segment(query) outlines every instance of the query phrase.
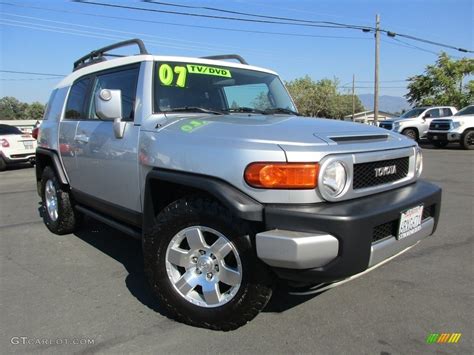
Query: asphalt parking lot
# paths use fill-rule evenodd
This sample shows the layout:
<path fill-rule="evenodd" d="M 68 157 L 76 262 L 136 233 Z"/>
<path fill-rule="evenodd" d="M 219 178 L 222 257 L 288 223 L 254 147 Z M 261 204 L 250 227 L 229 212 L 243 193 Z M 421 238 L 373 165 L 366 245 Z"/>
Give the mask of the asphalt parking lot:
<path fill-rule="evenodd" d="M 424 353 L 473 353 L 473 258 L 474 152 L 461 150 L 456 147 L 435 150 L 426 145 L 424 177 L 443 187 L 443 202 L 441 220 L 436 234 L 393 261 L 360 278 L 316 296 L 303 298 L 278 292 L 265 311 L 245 327 L 226 333 L 195 328 L 171 321 L 160 314 L 160 307 L 150 295 L 142 269 L 141 243 L 97 222 L 88 219 L 86 226 L 73 235 L 59 236 L 51 234 L 42 223 L 38 213 L 39 199 L 35 188 L 34 169 L 27 167 L 0 172 L 0 295 L 1 313 L 0 352 L 39 352 L 46 353 L 83 352 L 128 353 L 132 352 L 155 353 L 213 353 L 220 352 L 247 353 L 376 353 L 381 354 Z M 429 333 L 463 333 L 459 344 L 425 344 Z M 31 344 L 25 343 L 20 337 L 27 337 Z M 35 339 L 47 340 L 40 345 Z M 71 344 L 75 341 L 87 344 Z"/>

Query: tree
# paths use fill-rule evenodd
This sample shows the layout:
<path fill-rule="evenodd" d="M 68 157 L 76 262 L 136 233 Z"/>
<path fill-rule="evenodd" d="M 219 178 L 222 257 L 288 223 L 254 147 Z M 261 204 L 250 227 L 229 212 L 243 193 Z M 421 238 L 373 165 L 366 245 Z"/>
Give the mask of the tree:
<path fill-rule="evenodd" d="M 26 110 L 28 106 L 28 104 L 20 102 L 20 101 L 13 97 L 2 97 L 0 100 L 0 119 L 9 120 L 24 119 Z"/>
<path fill-rule="evenodd" d="M 42 119 L 44 113 L 45 107 L 44 105 L 38 102 L 34 102 L 31 104 L 24 103 L 13 97 L 2 97 L 0 100 L 0 120 L 12 120 L 35 119 L 37 120 Z"/>
<path fill-rule="evenodd" d="M 316 117 L 337 118 L 342 118 L 347 115 L 352 113 L 352 95 L 342 95 L 337 91 L 338 83 L 338 79 L 323 79 L 315 81 L 307 75 L 305 77 L 296 79 L 285 83 L 300 113 L 306 116 Z M 357 96 L 355 99 L 356 113 L 365 109 Z"/>
<path fill-rule="evenodd" d="M 45 107 L 44 105 L 38 102 L 34 102 L 28 106 L 25 113 L 26 119 L 34 119 L 39 120 L 43 118 Z"/>
<path fill-rule="evenodd" d="M 424 106 L 439 105 L 447 105 L 461 108 L 473 102 L 474 98 L 474 81 L 470 80 L 465 84 L 465 78 L 474 74 L 474 59 L 464 58 L 457 60 L 452 59 L 445 53 L 441 53 L 434 65 L 428 65 L 423 74 L 410 77 L 408 86 L 409 92 L 405 96 L 412 105 Z"/>

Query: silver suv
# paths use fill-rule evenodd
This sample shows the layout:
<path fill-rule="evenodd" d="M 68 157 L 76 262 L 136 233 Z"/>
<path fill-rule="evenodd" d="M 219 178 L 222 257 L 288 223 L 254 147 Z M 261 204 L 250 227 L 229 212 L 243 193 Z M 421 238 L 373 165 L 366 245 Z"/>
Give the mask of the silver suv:
<path fill-rule="evenodd" d="M 426 138 L 429 127 L 432 120 L 437 118 L 451 116 L 457 112 L 456 107 L 446 106 L 438 106 L 434 107 L 419 107 L 409 110 L 398 118 L 383 121 L 378 125 L 381 127 L 404 135 L 417 141 L 422 138 Z"/>
<path fill-rule="evenodd" d="M 168 316 L 192 325 L 221 330 L 235 329 L 255 317 L 268 303 L 277 279 L 287 281 L 302 294 L 319 292 L 380 265 L 434 233 L 440 212 L 441 188 L 419 179 L 422 169 L 422 152 L 414 141 L 376 127 L 333 120 L 299 117 L 293 102 L 278 75 L 273 71 L 248 65 L 239 55 L 229 55 L 200 58 L 149 56 L 141 40 L 130 40 L 94 51 L 75 62 L 74 71 L 53 90 L 39 134 L 36 175 L 45 225 L 55 234 L 73 233 L 88 215 L 142 241 L 145 270 L 152 291 Z M 110 50 L 133 44 L 139 45 L 140 54 L 106 60 Z"/>

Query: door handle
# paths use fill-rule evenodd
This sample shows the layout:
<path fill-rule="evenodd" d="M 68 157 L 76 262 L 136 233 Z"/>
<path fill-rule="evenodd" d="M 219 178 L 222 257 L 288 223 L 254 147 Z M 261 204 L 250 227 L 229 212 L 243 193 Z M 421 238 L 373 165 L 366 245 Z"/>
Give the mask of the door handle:
<path fill-rule="evenodd" d="M 89 137 L 83 134 L 77 134 L 79 135 L 75 135 L 74 140 L 80 143 L 81 143 L 85 144 L 89 142 Z"/>

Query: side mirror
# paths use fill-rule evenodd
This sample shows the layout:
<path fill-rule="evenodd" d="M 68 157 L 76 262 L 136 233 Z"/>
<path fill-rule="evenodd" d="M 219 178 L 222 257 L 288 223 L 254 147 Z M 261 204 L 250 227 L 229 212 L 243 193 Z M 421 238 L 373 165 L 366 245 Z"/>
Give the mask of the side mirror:
<path fill-rule="evenodd" d="M 103 120 L 110 121 L 114 121 L 113 126 L 114 133 L 117 138 L 123 138 L 126 122 L 122 122 L 122 104 L 121 91 L 117 90 L 101 89 L 96 95 L 94 99 L 95 101 L 95 107 L 96 113 L 99 118 Z"/>
<path fill-rule="evenodd" d="M 432 115 L 430 113 L 426 113 L 423 117 L 423 119 L 430 118 L 431 118 Z"/>

